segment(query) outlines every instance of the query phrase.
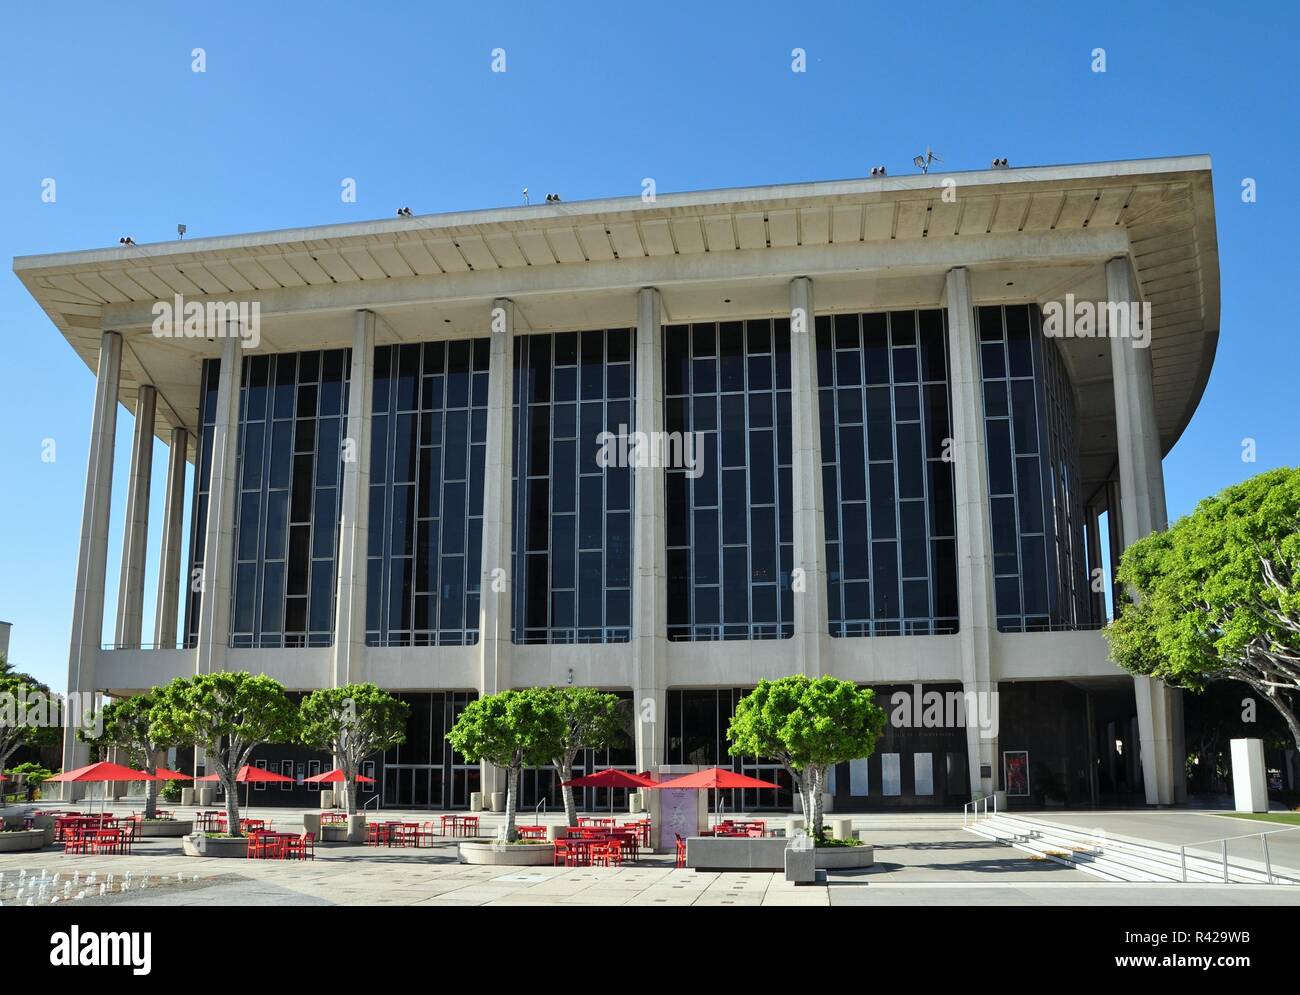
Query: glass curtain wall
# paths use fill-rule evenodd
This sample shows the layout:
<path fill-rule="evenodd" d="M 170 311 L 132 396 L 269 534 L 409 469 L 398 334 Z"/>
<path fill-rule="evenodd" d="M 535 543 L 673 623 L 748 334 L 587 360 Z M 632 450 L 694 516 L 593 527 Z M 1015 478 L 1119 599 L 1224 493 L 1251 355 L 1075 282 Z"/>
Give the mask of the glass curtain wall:
<path fill-rule="evenodd" d="M 372 414 L 368 548 L 367 644 L 381 646 L 473 645 L 478 639 L 484 466 L 487 420 L 489 342 L 487 338 L 380 347 L 376 348 Z"/>
<path fill-rule="evenodd" d="M 336 562 L 341 492 L 342 440 L 345 432 L 350 349 L 246 357 L 243 362 L 238 453 L 239 499 L 236 512 L 234 576 L 231 645 L 238 647 L 276 647 L 328 646 L 332 643 L 336 589 Z"/>
<path fill-rule="evenodd" d="M 668 587 L 668 637 L 672 640 L 696 640 L 789 638 L 793 633 L 792 571 L 790 334 L 788 318 L 667 326 L 664 331 L 664 420 L 667 433 L 692 434 L 699 442 L 695 469 L 669 468 L 665 475 Z"/>
<path fill-rule="evenodd" d="M 1056 343 L 1043 338 L 1039 309 L 1031 304 L 977 307 L 988 466 L 997 623 L 1000 631 L 1038 631 L 1056 628 L 1074 628 L 1090 620 L 1083 555 L 1082 514 L 1078 491 L 1077 448 L 1073 433 L 1075 401 Z"/>
<path fill-rule="evenodd" d="M 519 336 L 515 341 L 513 498 L 513 641 L 517 643 L 616 643 L 630 640 L 631 615 L 632 470 L 614 449 L 601 459 L 602 432 L 625 438 L 634 428 L 632 343 L 634 331 L 627 328 Z"/>
<path fill-rule="evenodd" d="M 950 395 L 944 311 L 928 310 L 820 316 L 816 320 L 817 352 L 827 564 L 828 613 L 832 637 L 953 633 L 958 627 L 953 466 L 950 449 Z"/>

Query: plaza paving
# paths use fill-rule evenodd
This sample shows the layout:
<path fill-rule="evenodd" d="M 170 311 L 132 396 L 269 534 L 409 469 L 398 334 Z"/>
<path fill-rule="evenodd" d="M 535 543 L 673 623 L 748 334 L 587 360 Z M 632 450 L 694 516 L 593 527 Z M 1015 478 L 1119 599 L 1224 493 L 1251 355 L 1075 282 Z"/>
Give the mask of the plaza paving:
<path fill-rule="evenodd" d="M 132 856 L 66 856 L 58 849 L 0 856 L 0 869 L 8 890 L 0 889 L 0 900 L 12 906 L 14 880 L 21 869 L 32 875 L 77 872 L 82 890 L 87 874 L 97 875 L 84 900 L 88 904 L 161 905 L 375 905 L 398 906 L 556 905 L 814 905 L 1300 905 L 1300 889 L 1277 886 L 1113 884 L 962 831 L 960 815 L 856 815 L 854 827 L 867 830 L 877 863 L 869 870 L 832 873 L 823 885 L 796 887 L 783 882 L 781 875 L 761 872 L 707 873 L 674 869 L 671 855 L 652 855 L 624 868 L 509 868 L 459 865 L 454 840 L 419 849 L 396 849 L 346 845 L 318 847 L 314 862 L 224 860 L 182 857 L 178 840 L 142 840 Z M 300 828 L 302 810 L 255 808 L 254 815 L 274 816 L 276 829 Z M 110 872 L 118 883 L 128 871 L 134 884 L 128 892 L 98 897 L 98 886 Z M 491 836 L 501 817 L 485 815 L 482 833 Z M 1126 813 L 1136 819 L 1163 813 Z M 138 889 L 145 877 L 151 882 L 147 892 Z M 1219 818 L 1229 833 L 1236 823 Z"/>

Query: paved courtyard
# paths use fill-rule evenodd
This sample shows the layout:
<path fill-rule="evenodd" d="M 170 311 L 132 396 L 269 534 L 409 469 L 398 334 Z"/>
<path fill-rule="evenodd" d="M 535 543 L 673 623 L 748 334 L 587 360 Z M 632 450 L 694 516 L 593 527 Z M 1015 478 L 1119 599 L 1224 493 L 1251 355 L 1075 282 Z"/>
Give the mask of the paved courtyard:
<path fill-rule="evenodd" d="M 671 855 L 650 855 L 624 868 L 504 868 L 458 864 L 455 841 L 418 849 L 394 849 L 347 845 L 318 847 L 315 861 L 295 862 L 184 858 L 177 840 L 142 840 L 132 856 L 65 856 L 60 849 L 0 856 L 0 902 L 23 905 L 32 893 L 30 878 L 60 874 L 59 883 L 46 891 L 90 904 L 173 905 L 689 905 L 1300 905 L 1300 888 L 1257 886 L 1117 885 L 961 831 L 960 816 L 855 816 L 855 828 L 867 829 L 877 863 L 869 870 L 832 873 L 823 885 L 797 887 L 783 882 L 781 875 L 761 872 L 707 873 L 674 869 Z M 301 810 L 272 810 L 279 829 L 301 825 Z M 499 817 L 486 816 L 482 832 L 490 836 Z M 102 898 L 98 893 L 110 873 L 114 881 Z M 132 881 L 125 893 L 119 890 L 128 872 Z M 21 880 L 26 888 L 23 898 L 15 898 Z"/>

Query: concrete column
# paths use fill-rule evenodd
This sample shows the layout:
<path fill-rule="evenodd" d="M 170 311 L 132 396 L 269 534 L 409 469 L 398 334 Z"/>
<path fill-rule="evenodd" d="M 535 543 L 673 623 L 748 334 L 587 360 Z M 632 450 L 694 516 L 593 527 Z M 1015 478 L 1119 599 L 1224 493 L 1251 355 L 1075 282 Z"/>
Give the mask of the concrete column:
<path fill-rule="evenodd" d="M 343 445 L 341 509 L 333 655 L 333 686 L 340 687 L 351 683 L 364 672 L 366 622 L 369 474 L 374 356 L 375 314 L 360 309 L 356 313 L 352 347 L 346 436 Z"/>
<path fill-rule="evenodd" d="M 956 528 L 959 629 L 964 693 L 983 699 L 982 712 L 993 715 L 986 697 L 998 691 L 991 663 L 993 634 L 997 629 L 993 579 L 989 492 L 979 347 L 968 270 L 957 267 L 946 274 L 946 293 L 951 389 Z M 982 735 L 978 724 L 967 718 L 966 731 L 972 798 L 984 796 L 998 789 L 999 773 L 997 738 Z M 981 777 L 981 767 L 987 767 L 991 776 Z"/>
<path fill-rule="evenodd" d="M 635 677 L 634 706 L 636 765 L 638 771 L 657 769 L 663 761 L 663 715 L 666 693 L 667 624 L 666 606 L 667 588 L 665 506 L 665 468 L 657 465 L 634 468 L 633 579 L 633 608 L 632 647 Z M 638 292 L 635 367 L 635 429 L 639 438 L 658 439 L 663 430 L 663 359 L 661 299 L 656 288 L 643 288 Z"/>
<path fill-rule="evenodd" d="M 92 417 L 72 619 L 68 672 L 68 694 L 92 692 L 94 686 L 95 662 L 102 636 L 117 404 L 120 376 L 122 341 L 118 332 L 104 331 L 101 340 Z M 74 724 L 66 723 L 63 732 L 63 770 L 69 770 L 85 765 L 89 749 L 76 738 Z M 62 798 L 70 800 L 83 794 L 79 786 L 67 784 L 62 787 Z"/>
<path fill-rule="evenodd" d="M 155 416 L 157 391 L 153 385 L 141 385 L 138 390 L 120 573 L 115 642 L 116 647 L 138 649 L 142 640 L 143 602 L 148 532 Z"/>
<path fill-rule="evenodd" d="M 177 640 L 183 525 L 184 520 L 185 486 L 189 432 L 184 427 L 172 428 L 165 491 L 155 622 L 155 647 L 168 648 L 176 645 Z"/>
<path fill-rule="evenodd" d="M 212 442 L 207 520 L 202 526 L 204 530 L 203 564 L 200 578 L 201 590 L 197 636 L 196 673 L 203 674 L 222 671 L 229 642 L 233 568 L 235 508 L 238 497 L 237 469 L 239 400 L 242 377 L 242 359 L 241 340 L 238 335 L 230 334 L 224 338 L 219 370 L 217 400 Z"/>
<path fill-rule="evenodd" d="M 821 676 L 824 644 L 829 638 L 824 515 L 822 487 L 814 300 L 812 280 L 800 276 L 790 282 L 792 389 L 791 393 L 793 557 L 795 571 L 803 573 L 793 578 L 793 671 L 813 677 Z"/>
<path fill-rule="evenodd" d="M 493 300 L 489 316 L 490 353 L 487 426 L 485 453 L 484 499 L 480 586 L 480 615 L 479 638 L 480 660 L 480 695 L 486 696 L 510 687 L 512 558 L 511 553 L 512 418 L 513 412 L 514 304 L 507 299 Z M 486 761 L 482 766 L 482 791 L 506 790 L 504 775 Z"/>
<path fill-rule="evenodd" d="M 1124 547 L 1151 533 L 1168 527 L 1159 433 L 1155 412 L 1150 348 L 1136 348 L 1134 338 L 1110 338 L 1115 403 L 1119 474 L 1120 534 Z M 1175 692 L 1159 681 L 1142 675 L 1134 678 L 1144 789 L 1148 805 L 1173 805 L 1180 761 L 1175 755 L 1176 736 L 1174 726 L 1177 709 L 1172 700 Z M 1139 299 L 1127 257 L 1119 257 L 1106 263 L 1107 301 L 1125 305 Z"/>

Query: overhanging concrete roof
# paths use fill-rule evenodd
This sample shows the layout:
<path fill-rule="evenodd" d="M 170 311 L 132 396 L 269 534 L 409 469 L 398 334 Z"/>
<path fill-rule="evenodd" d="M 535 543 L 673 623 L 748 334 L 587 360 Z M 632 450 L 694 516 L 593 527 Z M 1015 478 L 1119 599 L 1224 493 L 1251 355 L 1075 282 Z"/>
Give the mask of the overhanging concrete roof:
<path fill-rule="evenodd" d="M 595 327 L 609 312 L 579 303 L 615 293 L 630 317 L 632 304 L 624 289 L 650 284 L 662 287 L 672 320 L 727 313 L 714 294 L 705 310 L 701 290 L 806 274 L 819 280 L 818 307 L 853 306 L 853 294 L 834 292 L 835 280 L 891 289 L 894 302 L 941 300 L 941 273 L 952 265 L 968 265 L 977 277 L 976 300 L 1007 298 L 1006 285 L 1024 299 L 1050 300 L 1070 289 L 1095 290 L 1099 260 L 1128 252 L 1143 298 L 1152 302 L 1154 385 L 1162 447 L 1171 448 L 1190 419 L 1206 384 L 1217 344 L 1220 304 L 1216 230 L 1209 157 L 1190 157 L 872 178 L 709 191 L 514 207 L 194 239 L 15 258 L 14 272 L 91 369 L 95 368 L 101 328 L 115 328 L 126 333 L 121 400 L 131 402 L 140 382 L 159 385 L 159 432 L 179 423 L 193 428 L 197 396 L 196 354 L 216 354 L 212 342 L 169 340 L 141 355 L 153 303 L 181 293 L 186 299 L 259 300 L 267 327 L 312 321 L 313 341 L 344 344 L 347 336 L 326 329 L 327 314 L 365 306 L 387 317 L 392 336 L 459 333 L 457 303 L 473 302 L 475 321 L 482 301 L 495 296 L 563 300 L 575 313 L 573 327 Z M 1076 349 L 1069 357 L 1085 417 L 1114 418 L 1106 393 L 1110 366 L 1101 353 Z M 1111 444 L 1084 439 L 1085 480 L 1100 480 Z M 774 304 L 757 293 L 734 304 L 736 318 Z M 1038 267 L 1039 278 L 1012 282 L 1001 277 Z M 303 340 L 288 332 L 270 348 L 287 348 Z M 431 324 L 431 309 L 450 328 Z"/>

